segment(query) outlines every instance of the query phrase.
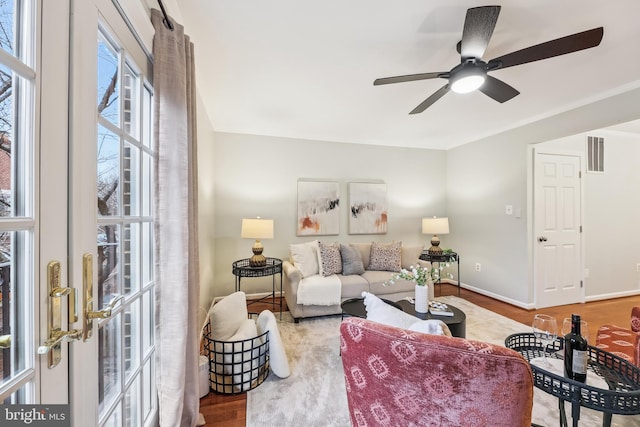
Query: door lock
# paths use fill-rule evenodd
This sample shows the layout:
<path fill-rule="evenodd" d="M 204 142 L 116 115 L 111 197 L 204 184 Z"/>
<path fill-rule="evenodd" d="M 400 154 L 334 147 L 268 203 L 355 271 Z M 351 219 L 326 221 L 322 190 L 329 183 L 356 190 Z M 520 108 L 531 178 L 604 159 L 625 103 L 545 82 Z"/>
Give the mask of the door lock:
<path fill-rule="evenodd" d="M 68 297 L 68 323 L 74 323 L 77 319 L 77 313 L 75 293 L 75 289 L 61 286 L 61 267 L 59 261 L 51 261 L 47 266 L 47 281 L 49 293 L 48 314 L 48 338 L 43 345 L 38 348 L 38 354 L 48 354 L 48 368 L 54 368 L 61 361 L 62 347 L 62 343 L 68 340 L 78 340 L 81 336 L 81 331 L 76 329 L 72 329 L 68 331 L 62 330 L 63 322 L 62 305 L 62 298 Z"/>
<path fill-rule="evenodd" d="M 73 329 L 68 331 L 55 330 L 57 331 L 51 331 L 50 339 L 46 340 L 44 344 L 38 348 L 38 354 L 45 354 L 59 346 L 65 341 L 70 340 L 79 340 L 82 335 L 82 331 L 78 329 Z"/>
<path fill-rule="evenodd" d="M 546 237 L 542 236 L 541 235 L 538 239 L 539 242 L 546 242 L 548 239 Z"/>

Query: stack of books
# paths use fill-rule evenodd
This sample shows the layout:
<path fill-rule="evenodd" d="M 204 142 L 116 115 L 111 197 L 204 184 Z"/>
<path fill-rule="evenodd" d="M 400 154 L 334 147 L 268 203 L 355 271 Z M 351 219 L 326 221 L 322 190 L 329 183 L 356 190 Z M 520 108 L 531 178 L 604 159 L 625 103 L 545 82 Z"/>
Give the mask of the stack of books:
<path fill-rule="evenodd" d="M 439 316 L 454 316 L 454 314 L 452 310 L 445 304 L 440 302 L 434 301 L 429 301 L 429 311 L 432 315 Z"/>

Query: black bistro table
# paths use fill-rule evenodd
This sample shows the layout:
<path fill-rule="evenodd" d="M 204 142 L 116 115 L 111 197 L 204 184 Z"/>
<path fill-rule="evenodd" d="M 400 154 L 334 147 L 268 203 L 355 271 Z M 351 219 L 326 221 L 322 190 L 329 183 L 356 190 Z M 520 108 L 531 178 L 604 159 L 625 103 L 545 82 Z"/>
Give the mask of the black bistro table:
<path fill-rule="evenodd" d="M 429 313 L 417 313 L 415 310 L 415 305 L 406 300 L 402 300 L 395 302 L 383 299 L 381 300 L 407 313 L 424 320 L 429 319 L 435 319 L 443 321 L 448 326 L 450 331 L 453 336 L 461 338 L 465 338 L 466 334 L 466 314 L 459 309 L 449 304 L 446 305 L 453 311 L 454 316 L 436 316 Z M 341 305 L 343 318 L 346 315 L 363 318 L 366 318 L 366 309 L 363 298 L 354 298 L 343 301 Z"/>
<path fill-rule="evenodd" d="M 601 388 L 567 378 L 562 374 L 558 374 L 545 369 L 537 364 L 530 364 L 533 374 L 534 386 L 558 398 L 560 415 L 560 426 L 567 426 L 567 422 L 564 401 L 571 402 L 573 426 L 578 427 L 581 407 L 589 408 L 603 413 L 603 426 L 607 427 L 611 425 L 612 414 L 629 415 L 635 415 L 640 414 L 640 368 L 619 357 L 593 346 L 588 346 L 588 362 L 587 383 L 590 376 L 597 375 L 608 388 Z M 517 333 L 506 337 L 505 346 L 519 352 L 529 361 L 535 358 L 544 356 L 545 349 L 532 333 Z M 548 359 L 563 359 L 563 339 L 558 339 L 546 348 Z"/>

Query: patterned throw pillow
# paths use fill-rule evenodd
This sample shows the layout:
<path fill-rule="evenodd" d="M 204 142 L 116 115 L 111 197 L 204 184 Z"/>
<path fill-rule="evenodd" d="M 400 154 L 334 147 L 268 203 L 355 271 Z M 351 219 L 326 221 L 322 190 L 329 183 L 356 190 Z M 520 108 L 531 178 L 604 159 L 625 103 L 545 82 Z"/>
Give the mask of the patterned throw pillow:
<path fill-rule="evenodd" d="M 399 272 L 401 268 L 401 260 L 402 242 L 386 243 L 387 244 L 372 242 L 369 270 Z"/>
<path fill-rule="evenodd" d="M 322 242 L 318 242 L 318 248 L 319 268 L 321 276 L 329 276 L 333 274 L 338 274 L 342 272 L 342 264 L 340 252 L 340 244 L 336 242 L 334 243 L 326 244 Z"/>

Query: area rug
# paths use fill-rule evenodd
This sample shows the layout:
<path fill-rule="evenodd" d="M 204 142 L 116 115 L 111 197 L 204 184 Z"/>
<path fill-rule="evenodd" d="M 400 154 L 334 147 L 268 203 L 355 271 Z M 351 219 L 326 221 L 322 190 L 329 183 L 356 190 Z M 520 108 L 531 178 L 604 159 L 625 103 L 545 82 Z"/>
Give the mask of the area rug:
<path fill-rule="evenodd" d="M 254 390 L 248 392 L 247 401 L 246 425 L 250 427 L 285 426 L 325 427 L 329 426 L 344 427 L 349 426 L 350 422 L 339 349 L 339 329 L 341 315 L 303 320 L 296 324 L 288 313 L 284 313 L 278 327 L 286 349 L 292 376 L 282 380 L 271 373 L 266 381 Z M 445 296 L 436 299 L 459 308 L 466 313 L 466 338 L 504 345 L 504 338 L 513 333 L 530 331 L 530 326 L 514 321 L 454 296 Z M 533 423 L 549 427 L 559 425 L 558 400 L 540 390 L 534 389 Z M 580 427 L 602 426 L 602 414 L 582 407 L 580 415 Z M 640 426 L 640 416 L 625 416 L 613 415 L 612 426 L 627 427 Z M 570 405 L 566 404 L 567 417 L 571 416 Z"/>

